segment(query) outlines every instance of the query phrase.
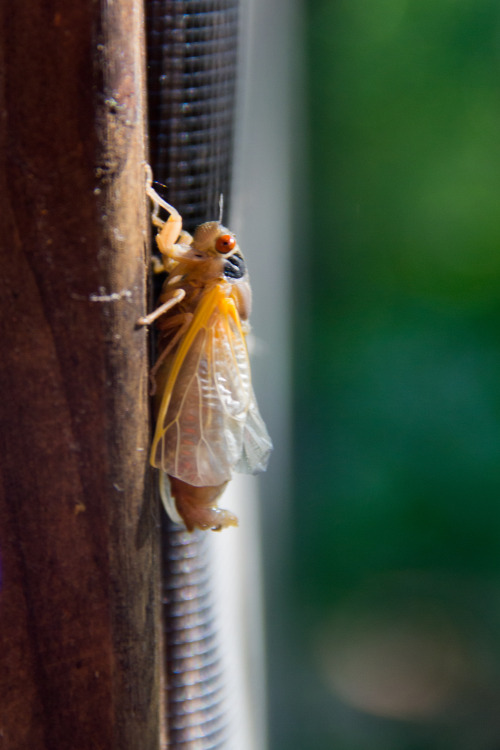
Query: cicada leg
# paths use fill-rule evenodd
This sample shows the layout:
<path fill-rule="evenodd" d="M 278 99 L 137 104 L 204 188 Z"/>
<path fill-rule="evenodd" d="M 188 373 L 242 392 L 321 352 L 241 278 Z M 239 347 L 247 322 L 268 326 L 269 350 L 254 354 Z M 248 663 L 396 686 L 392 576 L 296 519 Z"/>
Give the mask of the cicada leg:
<path fill-rule="evenodd" d="M 179 304 L 186 294 L 185 290 L 178 288 L 170 298 L 149 314 L 138 319 L 136 325 L 149 325 L 176 305 Z"/>
<path fill-rule="evenodd" d="M 165 269 L 170 270 L 169 260 L 181 260 L 185 252 L 185 245 L 190 245 L 192 240 L 191 236 L 187 233 L 182 231 L 182 218 L 178 211 L 172 206 L 162 199 L 152 186 L 152 173 L 151 168 L 147 164 L 147 173 L 146 192 L 153 204 L 152 219 L 152 223 L 160 229 L 156 237 L 156 243 L 164 261 Z M 166 222 L 159 217 L 159 209 L 162 208 L 170 214 Z M 183 245 L 176 244 L 176 240 L 182 235 Z"/>

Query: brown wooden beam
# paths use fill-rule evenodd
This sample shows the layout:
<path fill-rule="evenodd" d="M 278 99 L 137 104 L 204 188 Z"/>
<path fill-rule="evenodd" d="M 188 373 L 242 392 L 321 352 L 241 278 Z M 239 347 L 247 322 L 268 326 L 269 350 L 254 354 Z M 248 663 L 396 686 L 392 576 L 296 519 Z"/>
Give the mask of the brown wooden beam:
<path fill-rule="evenodd" d="M 144 125 L 142 4 L 137 0 L 90 2 L 86 0 L 17 0 L 0 8 L 0 48 L 3 52 L 0 94 L 0 443 L 0 747 L 15 750 L 153 750 L 158 747 L 158 510 L 149 499 L 146 332 L 135 327 L 136 318 L 144 312 L 147 218 L 144 191 Z"/>

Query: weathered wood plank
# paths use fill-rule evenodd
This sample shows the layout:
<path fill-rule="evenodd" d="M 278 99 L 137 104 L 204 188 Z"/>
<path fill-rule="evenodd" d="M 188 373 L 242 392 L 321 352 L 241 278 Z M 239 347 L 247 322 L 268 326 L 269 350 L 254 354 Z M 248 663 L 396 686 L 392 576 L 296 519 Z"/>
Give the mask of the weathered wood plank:
<path fill-rule="evenodd" d="M 103 3 L 18 0 L 0 9 L 4 80 L 0 90 L 0 354 L 0 550 L 2 579 L 0 597 L 0 746 L 13 750 L 154 750 L 158 745 L 158 710 L 157 511 L 148 498 L 147 334 L 133 323 L 143 311 L 146 268 L 145 258 L 144 139 L 142 5 L 136 0 Z"/>

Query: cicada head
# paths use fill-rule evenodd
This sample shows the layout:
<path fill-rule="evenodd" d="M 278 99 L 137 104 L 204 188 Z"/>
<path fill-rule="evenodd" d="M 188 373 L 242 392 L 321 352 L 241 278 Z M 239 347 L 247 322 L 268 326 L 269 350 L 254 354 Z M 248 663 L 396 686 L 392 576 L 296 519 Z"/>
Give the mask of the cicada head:
<path fill-rule="evenodd" d="M 194 254 L 202 254 L 213 261 L 212 271 L 216 270 L 216 275 L 232 283 L 238 282 L 244 278 L 247 273 L 246 264 L 234 234 L 218 222 L 214 221 L 202 224 L 195 231 L 191 247 Z"/>

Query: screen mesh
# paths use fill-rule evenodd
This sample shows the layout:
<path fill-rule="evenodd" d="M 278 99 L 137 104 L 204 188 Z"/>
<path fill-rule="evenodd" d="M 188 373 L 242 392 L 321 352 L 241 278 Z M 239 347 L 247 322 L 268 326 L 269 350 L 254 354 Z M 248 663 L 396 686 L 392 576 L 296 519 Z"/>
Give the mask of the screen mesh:
<path fill-rule="evenodd" d="M 219 194 L 223 192 L 226 208 L 229 203 L 236 81 L 238 4 L 235 0 L 149 0 L 147 15 L 148 43 L 148 86 L 150 125 L 150 157 L 156 180 L 165 185 L 168 199 L 183 214 L 186 228 L 191 231 L 200 223 L 218 217 Z"/>

